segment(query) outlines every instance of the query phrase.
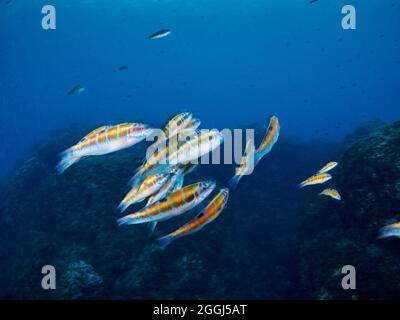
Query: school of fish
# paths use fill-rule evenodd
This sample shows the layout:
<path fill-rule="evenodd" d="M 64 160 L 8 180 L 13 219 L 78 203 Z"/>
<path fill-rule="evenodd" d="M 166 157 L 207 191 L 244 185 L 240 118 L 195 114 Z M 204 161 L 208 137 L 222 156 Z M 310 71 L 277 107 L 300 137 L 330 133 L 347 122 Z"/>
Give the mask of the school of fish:
<path fill-rule="evenodd" d="M 192 172 L 197 166 L 198 160 L 220 146 L 223 142 L 223 134 L 217 130 L 199 130 L 201 121 L 193 116 L 191 112 L 183 112 L 175 115 L 166 123 L 164 129 L 160 131 L 156 141 L 148 148 L 145 159 L 129 181 L 130 189 L 117 207 L 122 212 L 146 200 L 144 207 L 140 209 L 135 209 L 130 213 L 117 219 L 117 224 L 121 226 L 147 223 L 153 232 L 156 227 L 157 223 L 179 216 L 190 211 L 203 203 L 216 188 L 216 181 L 208 179 L 184 186 L 184 177 Z M 131 147 L 155 134 L 157 130 L 141 123 L 124 123 L 116 125 L 106 125 L 95 129 L 82 138 L 79 142 L 64 151 L 61 155 L 61 160 L 56 168 L 60 174 L 83 158 L 103 155 Z M 229 194 L 229 188 L 221 188 L 212 200 L 202 207 L 194 218 L 175 231 L 156 239 L 161 246 L 165 247 L 174 240 L 197 232 L 217 218 L 227 205 Z M 272 116 L 264 138 L 256 150 L 253 141 L 248 140 L 239 166 L 230 182 L 231 187 L 235 189 L 242 176 L 251 174 L 253 168 L 272 148 L 278 139 L 280 130 L 279 121 L 276 116 Z M 150 37 L 156 38 L 168 35 L 167 31 Z M 77 92 L 82 89 L 77 87 L 73 91 Z"/>
<path fill-rule="evenodd" d="M 337 162 L 328 162 L 328 163 L 324 165 L 321 169 L 317 171 L 317 173 L 308 178 L 303 181 L 298 185 L 299 189 L 308 186 L 322 184 L 332 179 L 332 174 L 331 176 L 328 172 L 335 168 L 338 164 Z M 339 192 L 335 189 L 331 188 L 327 188 L 320 192 L 319 195 L 323 195 L 339 201 L 341 200 L 341 196 Z"/>
<path fill-rule="evenodd" d="M 204 131 L 199 130 L 201 121 L 193 116 L 190 112 L 184 112 L 175 115 L 168 121 L 157 140 L 148 148 L 145 160 L 130 180 L 130 189 L 122 200 L 118 207 L 121 213 L 136 204 L 147 200 L 143 208 L 136 210 L 116 220 L 119 226 L 148 223 L 152 233 L 158 223 L 179 216 L 190 211 L 201 204 L 216 189 L 216 182 L 212 180 L 203 180 L 184 187 L 184 177 L 196 168 L 198 159 L 219 147 L 223 142 L 223 135 L 217 130 L 210 130 Z M 87 157 L 104 155 L 131 147 L 140 142 L 145 140 L 154 134 L 155 129 L 143 123 L 123 123 L 115 125 L 106 125 L 95 129 L 90 132 L 74 145 L 61 153 L 61 159 L 55 169 L 60 174 L 79 161 Z M 228 182 L 230 189 L 235 189 L 243 176 L 252 174 L 253 170 L 264 156 L 270 152 L 278 140 L 280 132 L 280 125 L 277 116 L 272 116 L 263 139 L 257 149 L 253 140 L 248 138 L 239 166 L 235 169 L 235 174 Z M 228 188 L 221 188 L 216 195 L 195 217 L 178 229 L 157 239 L 161 247 L 166 247 L 174 240 L 197 232 L 217 218 L 227 205 L 230 192 Z M 298 185 L 299 189 L 309 186 L 323 184 L 332 179 L 332 175 L 328 173 L 337 166 L 338 162 L 328 162 L 321 169 Z M 377 239 L 384 239 L 393 237 L 400 238 L 400 221 L 381 228 Z M 339 191 L 333 188 L 326 188 L 318 194 L 339 201 L 343 200 Z M 79 86 L 71 90 L 71 94 L 80 92 L 83 88 Z"/>

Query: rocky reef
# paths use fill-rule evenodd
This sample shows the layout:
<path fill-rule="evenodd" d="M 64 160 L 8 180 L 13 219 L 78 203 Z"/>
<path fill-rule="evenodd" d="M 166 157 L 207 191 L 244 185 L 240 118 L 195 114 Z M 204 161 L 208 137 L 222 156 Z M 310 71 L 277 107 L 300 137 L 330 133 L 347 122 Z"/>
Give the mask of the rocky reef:
<path fill-rule="evenodd" d="M 342 202 L 336 202 L 331 199 L 314 197 L 305 207 L 299 223 L 298 243 L 301 260 L 301 273 L 302 285 L 312 299 L 391 299 L 400 297 L 400 244 L 399 239 L 377 240 L 378 229 L 383 226 L 400 220 L 400 122 L 385 126 L 365 126 L 352 135 L 348 147 L 343 153 L 338 167 L 334 173 L 333 185 L 342 193 Z M 357 290 L 343 290 L 341 286 L 342 273 L 341 268 L 345 265 L 353 265 L 356 270 Z"/>
<path fill-rule="evenodd" d="M 1 247 L 0 299 L 236 299 L 302 299 L 306 293 L 299 289 L 300 276 L 295 223 L 306 196 L 295 189 L 298 181 L 331 158 L 338 145 L 323 142 L 305 143 L 283 136 L 270 154 L 263 159 L 252 175 L 242 179 L 237 190 L 232 193 L 227 207 L 219 218 L 199 233 L 177 240 L 164 250 L 157 246 L 154 237 L 171 231 L 190 219 L 197 210 L 160 225 L 156 234 L 151 235 L 146 224 L 119 228 L 116 223 L 118 204 L 128 190 L 127 182 L 145 154 L 145 142 L 127 150 L 104 156 L 83 159 L 59 176 L 55 171 L 58 153 L 74 143 L 86 132 L 88 128 L 70 128 L 52 134 L 50 138 L 37 147 L 30 157 L 4 185 L 1 194 L 0 231 Z M 234 174 L 234 167 L 227 165 L 205 165 L 187 176 L 186 184 L 206 178 L 215 178 L 220 188 Z M 41 267 L 50 264 L 57 269 L 57 290 L 42 290 L 41 285 Z M 259 130 L 257 138 L 261 139 L 263 132 Z"/>
<path fill-rule="evenodd" d="M 196 213 L 196 209 L 176 219 L 161 223 L 153 236 L 146 225 L 118 227 L 115 221 L 119 214 L 116 207 L 128 189 L 127 181 L 141 162 L 147 145 L 141 144 L 127 150 L 104 156 L 84 159 L 59 176 L 54 170 L 58 153 L 79 139 L 88 128 L 69 128 L 55 133 L 35 149 L 10 179 L 1 182 L 0 245 L 0 299 L 296 299 L 380 299 L 400 297 L 400 244 L 398 239 L 377 240 L 378 229 L 400 219 L 400 121 L 390 125 L 375 122 L 364 125 L 340 145 L 325 141 L 305 143 L 283 135 L 272 152 L 257 166 L 253 174 L 242 179 L 237 190 L 232 192 L 228 205 L 220 217 L 199 233 L 177 240 L 163 250 L 154 241 L 155 237 L 175 229 Z M 297 190 L 297 184 L 331 159 L 341 163 L 332 173 L 334 177 L 328 184 L 341 192 L 342 201 L 316 196 L 325 185 Z M 204 165 L 186 177 L 186 184 L 206 178 L 216 178 L 219 187 L 223 187 L 235 171 L 232 165 Z M 41 267 L 50 264 L 57 269 L 57 290 L 41 289 Z M 343 265 L 353 265 L 356 269 L 357 290 L 343 290 L 341 286 Z M 260 129 L 257 134 L 259 140 L 263 133 Z"/>

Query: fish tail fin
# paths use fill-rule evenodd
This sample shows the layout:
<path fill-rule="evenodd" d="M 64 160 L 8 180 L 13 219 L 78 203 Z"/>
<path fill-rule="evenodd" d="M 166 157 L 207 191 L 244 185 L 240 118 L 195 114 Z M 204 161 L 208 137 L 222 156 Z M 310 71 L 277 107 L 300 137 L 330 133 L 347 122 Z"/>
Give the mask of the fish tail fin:
<path fill-rule="evenodd" d="M 117 220 L 118 227 L 119 226 L 121 226 L 129 224 L 130 219 L 128 218 L 130 217 L 127 216 L 123 217 Z"/>
<path fill-rule="evenodd" d="M 149 225 L 149 228 L 152 234 L 153 233 L 154 233 L 155 230 L 157 225 L 157 221 L 153 221 L 155 222 L 151 222 Z"/>
<path fill-rule="evenodd" d="M 172 236 L 168 235 L 166 236 L 164 236 L 157 239 L 157 240 L 162 248 L 164 249 L 172 242 L 174 238 Z"/>
<path fill-rule="evenodd" d="M 236 175 L 234 176 L 230 179 L 228 183 L 230 187 L 234 190 L 236 189 L 239 182 L 242 177 L 242 175 Z"/>
<path fill-rule="evenodd" d="M 377 238 L 379 239 L 383 239 L 395 236 L 399 236 L 398 235 L 394 229 L 389 227 L 390 226 L 385 226 L 387 227 L 384 227 L 379 230 L 379 234 Z"/>
<path fill-rule="evenodd" d="M 125 211 L 129 206 L 127 203 L 123 202 L 122 202 L 118 205 L 118 209 L 119 209 L 121 213 Z"/>
<path fill-rule="evenodd" d="M 305 185 L 303 182 L 298 184 L 298 189 L 302 189 Z"/>
<path fill-rule="evenodd" d="M 254 153 L 254 167 L 255 167 L 264 155 L 263 153 L 257 150 Z"/>
<path fill-rule="evenodd" d="M 392 236 L 394 236 L 394 234 L 390 232 L 382 231 L 381 231 L 378 236 L 377 238 L 379 239 L 383 239 L 388 238 Z"/>
<path fill-rule="evenodd" d="M 129 181 L 129 183 L 128 181 L 129 185 L 133 186 L 132 187 L 139 184 L 142 180 L 143 179 L 139 179 L 141 174 L 142 174 L 140 168 Z"/>
<path fill-rule="evenodd" d="M 63 157 L 60 162 L 57 164 L 56 169 L 58 173 L 58 174 L 62 174 L 65 170 L 75 163 L 80 160 L 80 157 Z"/>

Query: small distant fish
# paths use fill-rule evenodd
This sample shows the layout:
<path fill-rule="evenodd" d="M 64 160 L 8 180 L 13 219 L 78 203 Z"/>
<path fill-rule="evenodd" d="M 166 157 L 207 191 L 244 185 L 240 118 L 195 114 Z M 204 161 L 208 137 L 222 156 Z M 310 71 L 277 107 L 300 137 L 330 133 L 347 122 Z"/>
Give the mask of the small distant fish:
<path fill-rule="evenodd" d="M 313 3 L 319 1 L 317 0 L 310 0 L 309 3 Z"/>
<path fill-rule="evenodd" d="M 398 222 L 384 227 L 379 230 L 379 232 L 378 239 L 382 239 L 391 237 L 395 237 L 400 238 L 400 222 Z"/>
<path fill-rule="evenodd" d="M 320 173 L 325 173 L 330 171 L 338 165 L 338 163 L 336 162 L 329 162 L 318 171 Z"/>
<path fill-rule="evenodd" d="M 123 71 L 128 69 L 128 66 L 127 65 L 123 65 L 118 68 L 120 69 L 118 70 Z"/>
<path fill-rule="evenodd" d="M 62 153 L 62 158 L 60 162 L 57 166 L 57 171 L 60 173 L 64 172 L 67 168 L 81 159 L 88 156 L 92 156 L 103 155 L 130 147 L 138 143 L 143 140 L 154 131 L 146 125 L 139 123 L 124 123 L 119 125 L 109 126 L 102 126 L 92 131 L 80 140 L 79 142 Z"/>
<path fill-rule="evenodd" d="M 254 143 L 252 140 L 248 140 L 245 149 L 240 166 L 236 170 L 235 176 L 229 181 L 229 185 L 234 189 L 236 187 L 243 175 L 248 175 L 253 166 L 254 169 L 254 154 L 255 150 Z"/>
<path fill-rule="evenodd" d="M 303 187 L 311 185 L 322 184 L 331 179 L 332 177 L 330 174 L 326 173 L 318 173 L 314 175 L 305 180 L 299 184 L 299 188 L 303 188 Z"/>
<path fill-rule="evenodd" d="M 149 36 L 149 39 L 153 40 L 155 39 L 159 39 L 163 38 L 167 36 L 171 33 L 171 30 L 167 29 L 163 29 L 163 30 L 158 31 L 153 34 Z"/>
<path fill-rule="evenodd" d="M 165 198 L 135 213 L 128 215 L 117 220 L 119 226 L 124 225 L 139 224 L 143 223 L 168 220 L 169 219 L 179 215 L 193 208 L 199 204 L 212 192 L 216 185 L 214 181 L 209 180 L 196 183 L 185 187 L 171 194 Z"/>
<path fill-rule="evenodd" d="M 334 189 L 326 189 L 322 191 L 319 195 L 323 195 L 328 196 L 336 200 L 341 200 L 341 197 L 338 191 Z"/>
<path fill-rule="evenodd" d="M 166 247 L 168 245 L 174 240 L 184 236 L 192 234 L 200 230 L 213 221 L 218 217 L 225 207 L 229 197 L 229 189 L 225 188 L 220 190 L 220 191 L 202 211 L 192 220 L 175 231 L 167 235 L 157 239 L 162 247 Z"/>
<path fill-rule="evenodd" d="M 86 88 L 80 85 L 76 85 L 78 86 L 75 86 L 71 89 L 68 91 L 68 95 L 79 94 L 86 90 Z"/>
<path fill-rule="evenodd" d="M 265 136 L 257 150 L 255 152 L 255 163 L 257 164 L 261 159 L 263 157 L 270 152 L 277 141 L 279 137 L 280 131 L 280 127 L 279 120 L 276 116 L 272 116 L 270 119 L 269 125 Z"/>

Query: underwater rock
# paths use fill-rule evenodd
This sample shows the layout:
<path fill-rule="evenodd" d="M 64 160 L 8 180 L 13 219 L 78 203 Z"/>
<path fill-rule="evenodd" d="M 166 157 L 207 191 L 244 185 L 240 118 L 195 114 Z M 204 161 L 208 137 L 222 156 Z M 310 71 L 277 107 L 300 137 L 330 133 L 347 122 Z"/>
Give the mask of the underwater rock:
<path fill-rule="evenodd" d="M 75 262 L 70 262 L 64 275 L 62 279 L 63 285 L 67 289 L 64 289 L 63 295 L 68 297 L 72 299 L 79 299 L 84 298 L 88 295 L 96 296 L 95 290 L 100 286 L 103 281 L 102 277 L 96 272 L 92 266 L 84 261 L 80 260 Z"/>
<path fill-rule="evenodd" d="M 55 171 L 59 152 L 76 142 L 89 128 L 72 127 L 54 132 L 46 141 L 36 147 L 32 154 L 11 179 L 2 184 L 0 218 L 1 255 L 0 266 L 0 299 L 292 299 L 303 298 L 303 293 L 299 288 L 299 257 L 296 245 L 295 222 L 305 196 L 297 191 L 297 182 L 315 168 L 330 160 L 337 146 L 325 143 L 305 143 L 282 136 L 272 152 L 262 160 L 251 176 L 243 177 L 237 189 L 231 195 L 227 207 L 217 219 L 198 233 L 176 240 L 165 251 L 156 245 L 155 238 L 175 230 L 199 212 L 197 208 L 175 219 L 160 223 L 152 236 L 146 224 L 119 228 L 115 222 L 120 215 L 117 206 L 129 189 L 128 182 L 135 170 L 142 162 L 148 144 L 144 142 L 129 149 L 107 155 L 82 159 L 60 176 Z M 207 178 L 215 178 L 219 188 L 225 186 L 235 169 L 233 165 L 201 166 L 185 178 L 185 185 Z M 43 290 L 40 286 L 42 277 L 41 270 L 44 265 L 55 265 L 57 276 L 57 290 Z M 260 141 L 265 133 L 262 128 L 257 137 Z M 140 208 L 142 204 L 137 204 L 128 211 Z"/>
<path fill-rule="evenodd" d="M 400 219 L 400 121 L 390 125 L 378 128 L 351 144 L 344 153 L 334 174 L 333 184 L 342 194 L 341 202 L 316 197 L 305 208 L 300 225 L 301 234 L 298 235 L 302 269 L 301 274 L 303 284 L 311 298 L 332 299 L 388 299 L 400 296 L 400 242 L 395 239 L 390 241 L 377 240 L 378 228 Z M 345 265 L 353 265 L 357 272 L 357 290 L 342 290 L 341 279 L 345 276 L 338 271 Z"/>

